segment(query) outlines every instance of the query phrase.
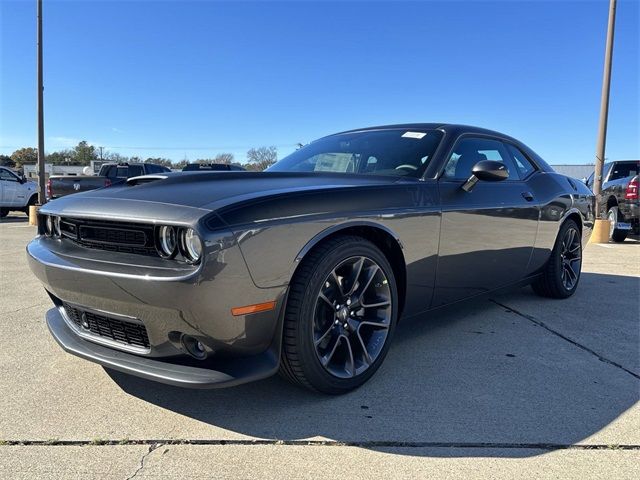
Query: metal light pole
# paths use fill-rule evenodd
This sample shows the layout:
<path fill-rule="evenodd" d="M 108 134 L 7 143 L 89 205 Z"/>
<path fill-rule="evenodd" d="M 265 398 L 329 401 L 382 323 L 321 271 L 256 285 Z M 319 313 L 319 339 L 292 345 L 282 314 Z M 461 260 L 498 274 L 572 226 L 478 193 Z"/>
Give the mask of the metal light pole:
<path fill-rule="evenodd" d="M 616 0 L 610 0 L 608 24 L 606 44 L 601 101 L 598 136 L 596 150 L 594 181 L 594 192 L 596 196 L 596 218 L 602 219 L 602 215 L 600 201 L 599 197 L 601 192 L 602 182 L 602 173 L 605 155 L 606 140 L 608 116 L 610 88 L 614 36 L 616 5 Z"/>
<path fill-rule="evenodd" d="M 43 206 L 46 202 L 45 188 L 45 162 L 44 139 L 44 116 L 43 93 L 43 80 L 42 27 L 42 0 L 37 0 L 37 92 L 37 97 L 38 147 L 37 151 L 38 155 L 38 164 L 37 166 L 39 183 L 38 198 L 39 204 Z"/>

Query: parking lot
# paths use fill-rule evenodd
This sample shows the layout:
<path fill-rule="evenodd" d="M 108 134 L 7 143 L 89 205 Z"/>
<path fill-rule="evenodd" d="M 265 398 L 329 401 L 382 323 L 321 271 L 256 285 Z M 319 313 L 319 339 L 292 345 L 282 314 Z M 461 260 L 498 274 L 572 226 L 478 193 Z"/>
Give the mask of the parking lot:
<path fill-rule="evenodd" d="M 119 374 L 64 353 L 48 333 L 43 317 L 51 302 L 28 269 L 24 248 L 35 233 L 24 215 L 16 214 L 0 221 L 0 337 L 3 341 L 0 353 L 0 469 L 4 478 L 257 478 L 278 476 L 282 478 L 405 478 L 640 478 L 640 248 L 636 237 L 621 244 L 589 245 L 585 252 L 581 284 L 573 297 L 565 301 L 543 300 L 527 288 L 401 322 L 388 358 L 374 378 L 358 391 L 339 397 L 321 396 L 296 388 L 277 377 L 231 389 L 207 391 L 183 390 Z"/>

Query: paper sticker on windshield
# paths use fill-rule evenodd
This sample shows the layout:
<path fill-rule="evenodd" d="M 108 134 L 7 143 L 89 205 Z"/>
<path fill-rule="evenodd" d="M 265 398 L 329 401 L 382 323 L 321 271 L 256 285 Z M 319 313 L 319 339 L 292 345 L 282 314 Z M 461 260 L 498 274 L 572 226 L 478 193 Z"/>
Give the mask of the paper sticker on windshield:
<path fill-rule="evenodd" d="M 414 132 L 408 131 L 403 134 L 402 137 L 409 138 L 422 139 L 426 134 L 427 133 L 421 132 Z"/>

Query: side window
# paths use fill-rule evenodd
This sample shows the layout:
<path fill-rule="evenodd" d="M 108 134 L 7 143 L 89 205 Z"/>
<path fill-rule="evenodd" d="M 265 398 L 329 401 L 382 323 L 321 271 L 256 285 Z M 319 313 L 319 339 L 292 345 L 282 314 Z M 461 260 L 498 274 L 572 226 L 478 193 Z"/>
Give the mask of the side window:
<path fill-rule="evenodd" d="M 160 171 L 159 167 L 155 166 L 157 165 L 147 164 L 146 167 L 146 173 L 148 174 L 152 174 L 159 173 Z"/>
<path fill-rule="evenodd" d="M 141 165 L 130 165 L 128 171 L 128 177 L 134 177 L 144 175 L 143 168 Z"/>
<path fill-rule="evenodd" d="M 534 167 L 523 153 L 516 146 L 506 143 L 507 148 L 511 154 L 514 161 L 515 167 L 518 171 L 520 178 L 523 179 L 529 176 L 533 172 L 535 171 L 535 167 Z"/>
<path fill-rule="evenodd" d="M 0 169 L 0 180 L 16 182 L 18 182 L 18 177 L 17 177 L 13 174 L 7 170 L 3 169 Z"/>
<path fill-rule="evenodd" d="M 502 142 L 490 139 L 470 137 L 464 137 L 457 142 L 451 155 L 445 167 L 444 178 L 458 180 L 466 180 L 470 177 L 473 166 L 480 161 L 485 160 L 492 160 L 504 163 L 509 173 L 509 180 L 517 180 L 520 178 L 519 173 L 514 166 L 510 156 Z"/>
<path fill-rule="evenodd" d="M 106 167 L 104 172 L 104 176 L 109 177 L 115 177 L 117 172 L 117 170 L 116 166 L 112 165 L 107 167 Z"/>

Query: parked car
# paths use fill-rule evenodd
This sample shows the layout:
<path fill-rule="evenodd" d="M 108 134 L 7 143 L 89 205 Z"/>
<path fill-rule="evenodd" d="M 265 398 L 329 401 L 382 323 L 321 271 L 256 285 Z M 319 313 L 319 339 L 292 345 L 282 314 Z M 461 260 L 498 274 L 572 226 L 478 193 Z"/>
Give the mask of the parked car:
<path fill-rule="evenodd" d="M 51 297 L 54 307 L 45 314 L 49 330 L 64 350 L 107 367 L 157 381 L 188 387 L 224 387 L 267 377 L 279 371 L 296 384 L 330 394 L 344 393 L 361 385 L 374 374 L 387 354 L 399 317 L 425 316 L 426 311 L 510 286 L 532 283 L 535 292 L 545 297 L 566 298 L 575 292 L 580 280 L 582 248 L 593 228 L 595 197 L 585 184 L 556 173 L 535 152 L 514 138 L 485 129 L 449 124 L 411 124 L 362 129 L 328 136 L 299 149 L 264 172 L 194 173 L 168 174 L 145 184 L 135 180 L 121 186 L 65 197 L 40 209 L 39 234 L 27 247 L 30 267 Z"/>
<path fill-rule="evenodd" d="M 183 173 L 185 171 L 245 171 L 245 169 L 238 165 L 215 163 L 189 163 L 182 169 Z"/>
<path fill-rule="evenodd" d="M 638 235 L 640 228 L 640 205 L 638 193 L 639 185 L 640 161 L 636 160 L 607 162 L 603 167 L 602 180 L 602 187 L 600 196 L 601 214 L 611 220 L 610 239 L 616 242 L 623 242 L 632 230 Z M 586 181 L 588 187 L 593 189 L 594 179 L 594 172 Z"/>
<path fill-rule="evenodd" d="M 8 168 L 4 167 L 0 167 L 0 218 L 7 216 L 10 211 L 21 211 L 28 214 L 29 206 L 37 204 L 38 188 L 36 183 L 28 180 L 23 176 L 17 174 Z"/>
<path fill-rule="evenodd" d="M 170 172 L 169 168 L 163 166 L 150 163 L 108 163 L 102 165 L 98 175 L 84 175 L 80 176 L 68 175 L 51 176 L 48 181 L 47 186 L 47 195 L 49 199 L 56 199 L 67 195 L 110 186 L 117 185 L 124 182 L 129 178 L 150 174 Z"/>

